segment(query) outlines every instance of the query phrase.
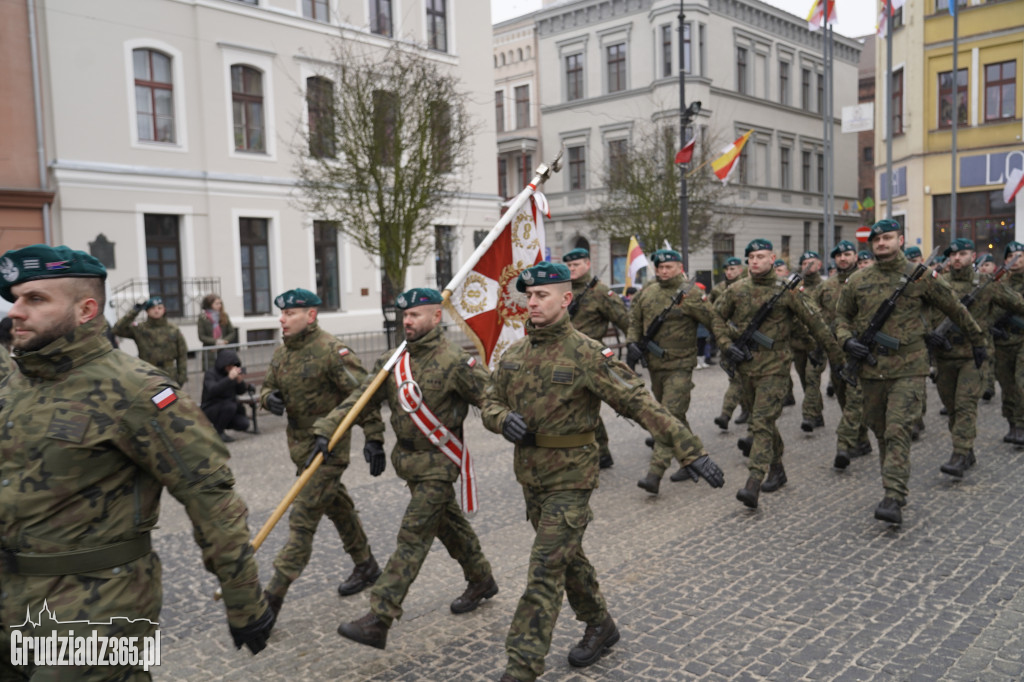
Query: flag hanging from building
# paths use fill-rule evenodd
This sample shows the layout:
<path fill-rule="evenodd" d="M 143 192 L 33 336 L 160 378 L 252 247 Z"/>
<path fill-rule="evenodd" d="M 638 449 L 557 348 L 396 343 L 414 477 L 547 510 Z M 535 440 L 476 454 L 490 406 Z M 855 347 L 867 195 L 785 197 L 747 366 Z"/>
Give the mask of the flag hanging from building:
<path fill-rule="evenodd" d="M 861 204 L 863 210 L 869 210 L 875 206 L 875 202 L 874 202 L 872 197 L 868 196 L 863 201 Z"/>
<path fill-rule="evenodd" d="M 850 205 L 848 200 L 845 200 L 843 206 L 843 210 L 844 212 L 849 211 Z"/>
<path fill-rule="evenodd" d="M 1008 181 L 1003 190 L 1003 200 L 1005 204 L 1009 204 L 1024 186 L 1024 170 L 1018 168 L 1011 171 L 1008 178 Z"/>
<path fill-rule="evenodd" d="M 642 268 L 646 268 L 649 264 L 647 259 L 639 244 L 635 235 L 630 238 L 627 251 L 625 288 L 633 286 L 636 276 Z"/>
<path fill-rule="evenodd" d="M 711 165 L 714 173 L 724 184 L 727 184 L 729 177 L 737 166 L 738 159 L 741 153 L 743 148 L 753 131 L 750 130 L 739 138 L 733 143 L 722 150 L 722 155 L 714 160 Z"/>
<path fill-rule="evenodd" d="M 696 136 L 686 143 L 683 147 L 677 154 L 675 158 L 675 164 L 686 164 L 690 162 L 693 155 Z"/>
<path fill-rule="evenodd" d="M 520 271 L 543 260 L 544 249 L 544 216 L 550 217 L 546 199 L 540 192 L 536 192 L 512 219 L 462 283 L 453 293 L 449 301 L 449 311 L 455 313 L 460 324 L 474 342 L 488 366 L 493 370 L 505 349 L 524 336 L 528 316 L 525 295 L 515 290 L 515 284 Z"/>
<path fill-rule="evenodd" d="M 813 31 L 822 28 L 825 24 L 837 22 L 836 5 L 835 0 L 814 0 L 814 3 L 807 17 L 809 29 Z"/>
<path fill-rule="evenodd" d="M 905 4 L 905 0 L 882 0 L 877 26 L 877 33 L 878 37 L 886 37 L 889 20 L 895 13 L 899 9 Z M 950 0 L 951 3 L 956 0 Z"/>

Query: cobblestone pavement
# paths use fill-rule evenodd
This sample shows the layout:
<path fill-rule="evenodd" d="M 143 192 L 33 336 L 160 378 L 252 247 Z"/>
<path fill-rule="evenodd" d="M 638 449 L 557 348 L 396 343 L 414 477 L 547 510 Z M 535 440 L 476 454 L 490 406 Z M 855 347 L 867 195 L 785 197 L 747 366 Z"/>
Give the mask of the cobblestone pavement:
<path fill-rule="evenodd" d="M 584 631 L 565 604 L 557 625 L 543 680 L 1018 680 L 1024 678 L 1024 474 L 1019 450 L 1000 441 L 1006 429 L 997 398 L 980 406 L 977 466 L 959 483 L 938 472 L 952 450 L 938 398 L 930 382 L 926 431 L 914 447 L 911 492 L 900 530 L 874 520 L 872 511 L 883 495 L 876 455 L 855 460 L 844 473 L 832 469 L 839 405 L 826 398 L 825 429 L 801 433 L 799 407 L 786 408 L 780 421 L 789 483 L 780 492 L 762 495 L 760 509 L 748 512 L 733 496 L 747 475 L 734 441 L 745 432 L 734 426 L 724 433 L 712 423 L 727 385 L 725 374 L 718 367 L 695 373 L 696 388 L 689 419 L 727 476 L 724 489 L 665 480 L 657 498 L 636 487 L 648 461 L 643 430 L 604 408 L 616 465 L 605 472 L 592 501 L 595 516 L 584 542 L 623 638 L 612 651 L 589 669 L 571 669 L 565 656 Z M 160 621 L 163 663 L 154 673 L 158 680 L 497 680 L 505 666 L 504 637 L 525 582 L 532 533 L 512 470 L 511 447 L 471 415 L 466 431 L 480 483 L 481 510 L 473 520 L 501 591 L 471 614 L 452 615 L 447 605 L 465 588 L 458 566 L 437 542 L 406 599 L 404 618 L 391 628 L 387 651 L 360 646 L 335 634 L 339 622 L 360 617 L 369 610 L 366 593 L 341 599 L 335 586 L 352 568 L 330 523 L 322 523 L 309 568 L 291 588 L 268 648 L 256 658 L 232 648 L 221 605 L 211 599 L 216 583 L 204 570 L 181 506 L 167 498 L 155 544 L 164 563 L 164 606 Z M 285 447 L 283 417 L 260 417 L 261 435 L 241 434 L 230 447 L 239 490 L 249 504 L 254 535 L 294 480 Z M 408 494 L 390 467 L 380 479 L 371 479 L 361 455 L 362 437 L 357 428 L 346 483 L 356 502 L 376 556 L 383 565 L 392 550 Z M 270 577 L 274 553 L 284 542 L 287 527 L 281 523 L 258 553 L 262 580 Z"/>

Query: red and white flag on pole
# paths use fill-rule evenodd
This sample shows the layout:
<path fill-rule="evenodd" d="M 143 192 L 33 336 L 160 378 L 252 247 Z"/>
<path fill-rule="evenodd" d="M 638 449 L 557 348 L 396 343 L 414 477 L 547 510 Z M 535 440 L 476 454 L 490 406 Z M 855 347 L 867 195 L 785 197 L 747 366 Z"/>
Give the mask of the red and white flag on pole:
<path fill-rule="evenodd" d="M 1004 187 L 1003 194 L 1003 200 L 1005 204 L 1009 204 L 1024 186 L 1024 170 L 1019 168 L 1011 171 L 1008 177 L 1008 181 Z"/>
<path fill-rule="evenodd" d="M 684 145 L 684 146 L 677 154 L 675 157 L 675 164 L 688 164 L 691 160 L 693 155 L 696 136 Z"/>
<path fill-rule="evenodd" d="M 885 37 L 887 34 L 889 18 L 895 14 L 896 10 L 901 8 L 905 5 L 905 0 L 882 0 L 880 12 L 877 25 L 877 33 L 878 37 Z"/>
<path fill-rule="evenodd" d="M 814 0 L 814 3 L 807 17 L 809 29 L 813 31 L 821 28 L 828 23 L 837 23 L 836 4 L 836 0 Z"/>
<path fill-rule="evenodd" d="M 461 284 L 453 291 L 449 302 L 467 334 L 473 339 L 486 363 L 493 370 L 505 349 L 525 335 L 525 325 L 528 319 L 525 295 L 516 290 L 515 284 L 520 272 L 542 261 L 545 247 L 543 218 L 550 216 L 546 199 L 542 193 L 535 192 L 508 224 Z"/>

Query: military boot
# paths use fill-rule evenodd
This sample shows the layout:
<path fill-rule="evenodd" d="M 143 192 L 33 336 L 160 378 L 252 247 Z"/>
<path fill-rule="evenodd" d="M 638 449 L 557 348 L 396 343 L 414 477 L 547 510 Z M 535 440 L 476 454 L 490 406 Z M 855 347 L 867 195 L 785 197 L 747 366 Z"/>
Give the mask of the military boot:
<path fill-rule="evenodd" d="M 690 480 L 696 482 L 699 480 L 699 476 L 690 466 L 682 466 L 670 476 L 670 480 L 674 482 L 678 482 Z"/>
<path fill-rule="evenodd" d="M 1014 438 L 1011 442 L 1018 445 L 1024 445 L 1024 426 L 1014 426 Z"/>
<path fill-rule="evenodd" d="M 275 618 L 278 616 L 283 604 L 283 596 L 273 595 L 265 591 L 264 590 L 264 595 L 269 607 L 274 614 Z"/>
<path fill-rule="evenodd" d="M 901 506 L 899 502 L 895 499 L 890 497 L 885 497 L 874 510 L 874 518 L 896 525 L 900 525 L 902 521 Z"/>
<path fill-rule="evenodd" d="M 727 430 L 729 425 L 730 416 L 724 413 L 719 416 L 714 418 L 713 421 L 717 426 L 723 430 Z"/>
<path fill-rule="evenodd" d="M 760 490 L 767 493 L 774 492 L 786 484 L 788 480 L 782 463 L 778 462 L 770 465 L 768 474 L 764 481 L 761 483 Z"/>
<path fill-rule="evenodd" d="M 613 456 L 609 453 L 600 456 L 599 463 L 599 468 L 604 469 L 611 468 L 614 464 Z"/>
<path fill-rule="evenodd" d="M 348 578 L 338 586 L 338 591 L 341 596 L 349 596 L 357 593 L 368 587 L 372 586 L 382 572 L 373 555 L 371 554 L 368 559 L 361 563 L 356 565 Z"/>
<path fill-rule="evenodd" d="M 645 477 L 637 482 L 637 486 L 656 496 L 659 492 L 661 476 L 652 473 L 648 473 Z"/>
<path fill-rule="evenodd" d="M 802 431 L 810 433 L 814 430 L 814 419 L 806 417 L 802 421 L 800 427 Z"/>
<path fill-rule="evenodd" d="M 833 464 L 834 468 L 842 470 L 847 468 L 853 455 L 852 455 L 851 451 L 843 449 L 838 449 Z"/>
<path fill-rule="evenodd" d="M 966 456 L 960 454 L 954 453 L 946 464 L 941 465 L 940 470 L 941 472 L 952 476 L 956 478 L 962 478 L 968 466 Z"/>
<path fill-rule="evenodd" d="M 737 499 L 746 506 L 752 509 L 756 509 L 758 505 L 758 499 L 761 486 L 761 482 L 753 476 L 749 476 L 744 487 L 739 490 L 736 494 Z"/>
<path fill-rule="evenodd" d="M 451 612 L 457 614 L 466 613 L 475 610 L 480 603 L 485 599 L 489 599 L 498 593 L 498 587 L 492 575 L 480 582 L 470 582 L 462 595 L 457 598 L 451 603 L 450 608 Z"/>
<path fill-rule="evenodd" d="M 645 438 L 645 445 L 650 448 L 653 448 L 655 443 L 655 439 L 654 438 L 649 436 L 650 437 Z"/>
<path fill-rule="evenodd" d="M 498 682 L 521 682 L 508 673 L 504 673 Z"/>
<path fill-rule="evenodd" d="M 620 634 L 612 617 L 608 615 L 601 623 L 594 625 L 588 624 L 582 639 L 569 653 L 568 660 L 573 667 L 587 667 L 594 663 L 612 646 L 620 640 Z"/>
<path fill-rule="evenodd" d="M 872 453 L 872 446 L 869 440 L 865 439 L 864 441 L 860 442 L 855 450 L 851 452 L 851 457 L 860 457 L 868 455 Z"/>
<path fill-rule="evenodd" d="M 371 612 L 356 621 L 340 624 L 337 631 L 342 636 L 359 643 L 381 649 L 385 649 L 389 626 L 385 625 L 374 613 Z"/>
<path fill-rule="evenodd" d="M 981 400 L 988 402 L 993 398 L 994 394 L 994 390 L 987 390 L 982 393 Z"/>
<path fill-rule="evenodd" d="M 796 404 L 795 397 L 791 391 L 784 399 L 783 404 L 784 407 L 793 406 Z"/>
<path fill-rule="evenodd" d="M 750 417 L 749 412 L 745 409 L 741 407 L 741 414 L 733 421 L 738 425 L 746 424 L 748 422 Z"/>
<path fill-rule="evenodd" d="M 1016 443 L 1018 428 L 1010 421 L 1009 428 L 1007 434 L 1003 438 L 1003 442 L 1010 443 Z"/>
<path fill-rule="evenodd" d="M 737 446 L 741 451 L 744 457 L 749 457 L 752 446 L 753 440 L 752 436 L 747 436 L 742 438 L 738 439 Z"/>

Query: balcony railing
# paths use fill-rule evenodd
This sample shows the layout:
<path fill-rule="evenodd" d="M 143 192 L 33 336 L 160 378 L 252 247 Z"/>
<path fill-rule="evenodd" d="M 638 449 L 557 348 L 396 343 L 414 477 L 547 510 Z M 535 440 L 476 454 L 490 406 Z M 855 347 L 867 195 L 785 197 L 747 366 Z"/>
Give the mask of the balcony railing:
<path fill-rule="evenodd" d="M 174 320 L 192 320 L 200 313 L 202 299 L 209 294 L 221 295 L 220 277 L 203 277 L 181 279 L 181 295 L 179 300 L 176 292 L 171 294 L 152 290 L 148 280 L 132 279 L 125 282 L 112 289 L 108 305 L 116 311 L 117 317 L 121 317 L 129 311 L 135 303 L 142 302 L 153 296 L 159 295 L 164 297 L 167 308 L 167 318 Z"/>

